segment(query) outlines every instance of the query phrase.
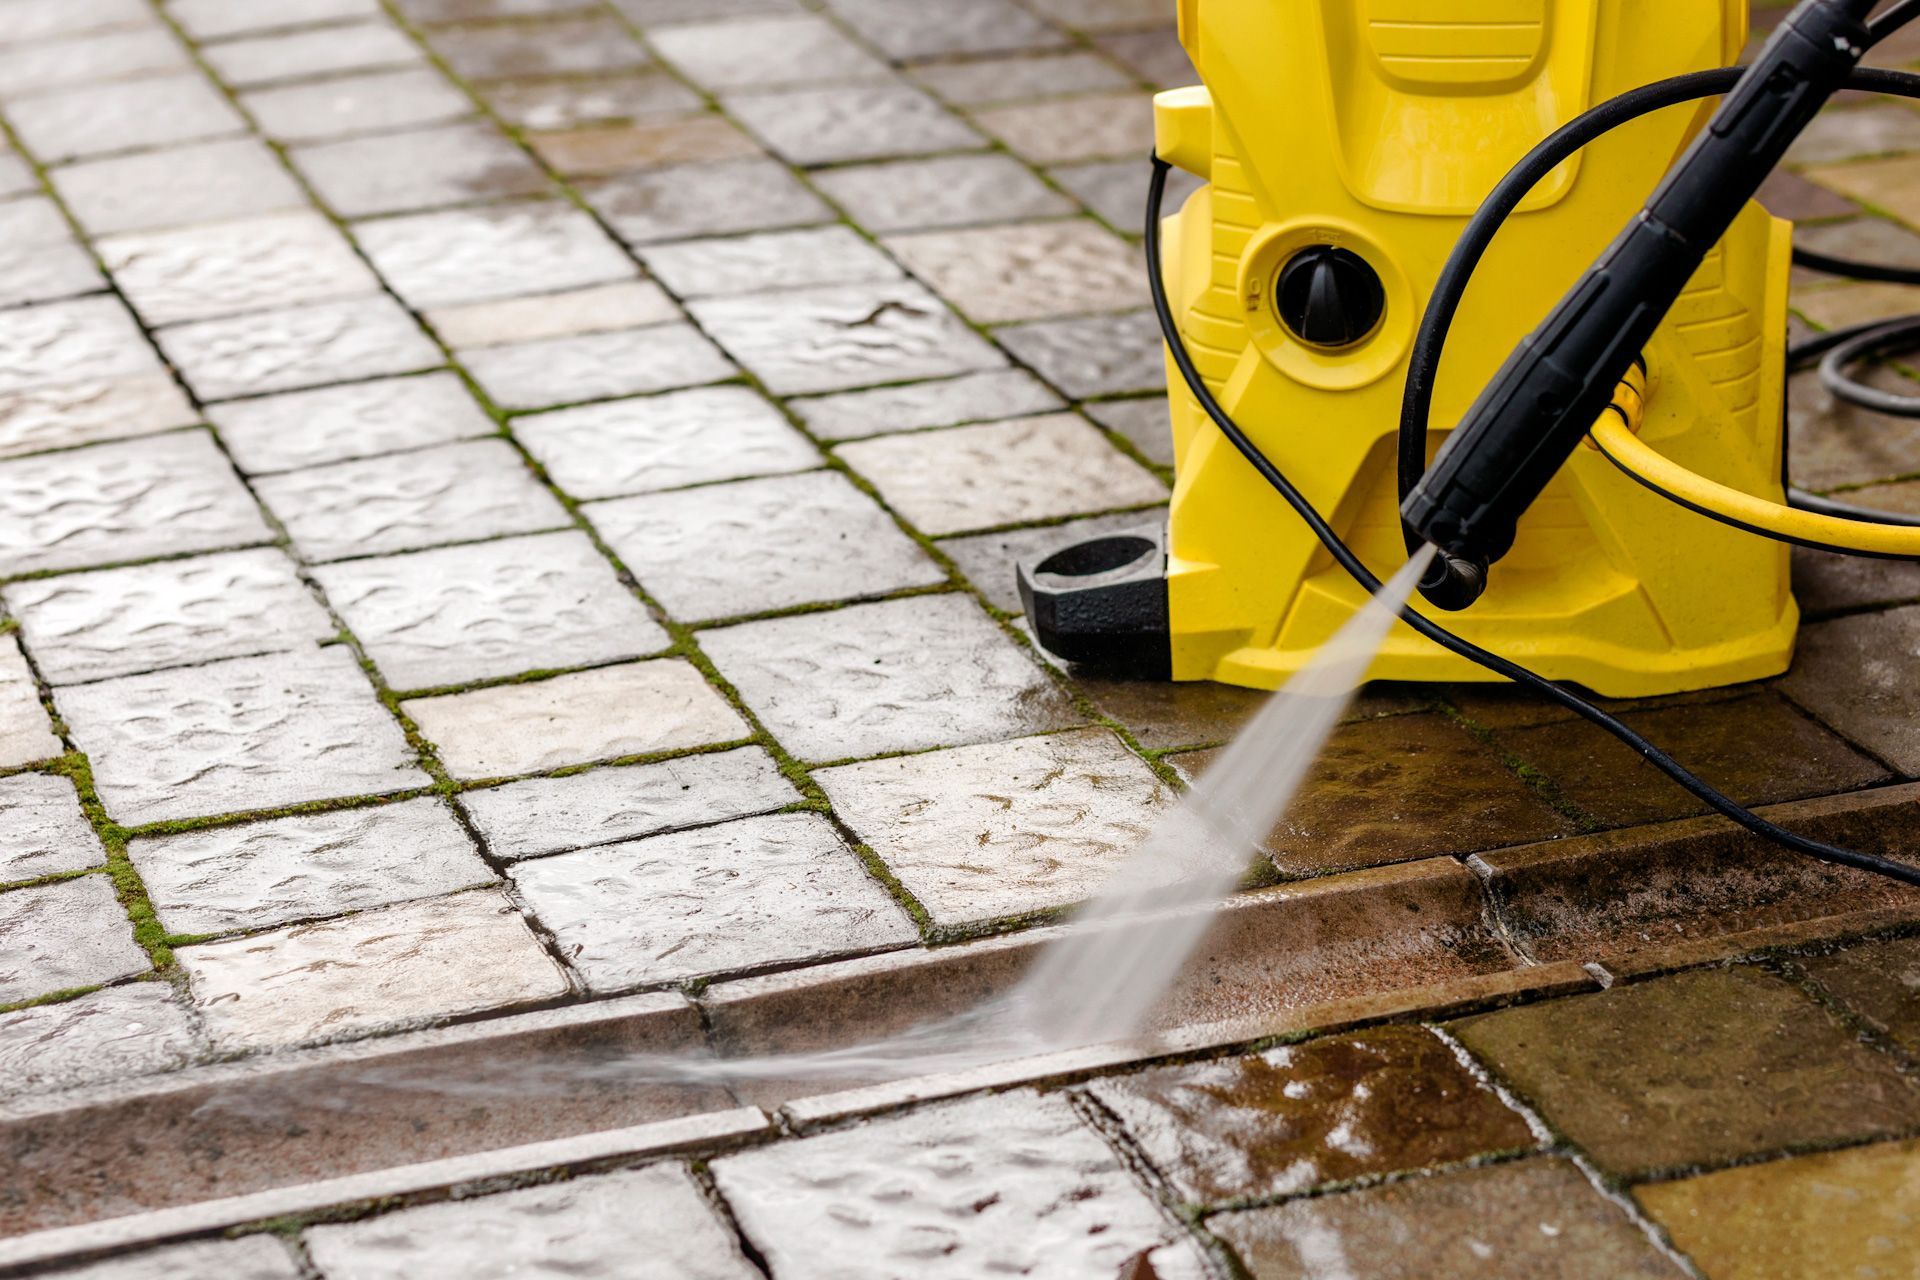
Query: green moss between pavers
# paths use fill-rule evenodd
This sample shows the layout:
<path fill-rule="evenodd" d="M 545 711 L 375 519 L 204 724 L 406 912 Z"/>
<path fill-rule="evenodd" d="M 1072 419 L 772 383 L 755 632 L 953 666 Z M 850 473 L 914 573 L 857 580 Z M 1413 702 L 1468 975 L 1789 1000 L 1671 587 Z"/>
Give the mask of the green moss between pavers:
<path fill-rule="evenodd" d="M 1609 828 L 1566 796 L 1555 781 L 1538 768 L 1505 749 L 1492 730 L 1474 720 L 1449 701 L 1442 698 L 1436 701 L 1435 709 L 1495 753 L 1504 767 L 1532 790 L 1539 798 L 1576 827 L 1578 834 L 1595 834 Z"/>

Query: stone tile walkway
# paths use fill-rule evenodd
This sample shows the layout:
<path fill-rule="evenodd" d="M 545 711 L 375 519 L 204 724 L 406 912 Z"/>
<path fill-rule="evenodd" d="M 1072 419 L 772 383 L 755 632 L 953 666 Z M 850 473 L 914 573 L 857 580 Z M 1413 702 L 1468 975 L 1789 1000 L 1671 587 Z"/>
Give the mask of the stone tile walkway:
<path fill-rule="evenodd" d="M 1258 702 L 1240 690 L 1131 684 L 1056 669 L 1031 646 L 1010 589 L 1012 561 L 1057 540 L 1154 516 L 1170 493 L 1162 360 L 1141 283 L 1136 227 L 1153 90 L 1192 78 L 1157 0 L 0 0 L 0 1162 L 40 1171 L 0 1188 L 0 1232 L 30 1231 L 636 1124 L 615 1170 L 550 1152 L 463 1191 L 326 1193 L 267 1233 L 195 1240 L 61 1274 L 98 1277 L 599 1274 L 723 1277 L 1064 1276 L 1807 1276 L 1910 1273 L 1920 1265 L 1920 897 L 1770 851 L 1707 820 L 1634 757 L 1552 711 L 1489 689 L 1370 689 L 1164 1024 L 1186 1042 L 1037 1072 L 844 1092 L 529 1087 L 528 1065 L 707 1043 L 744 1052 L 850 1043 L 998 991 Z M 1794 571 L 1810 620 L 1795 672 L 1772 685 L 1626 708 L 1629 720 L 1788 824 L 1912 857 L 1920 793 L 1920 571 L 1800 553 Z M 1920 122 L 1907 104 L 1844 101 L 1811 130 L 1766 198 L 1823 252 L 1920 264 Z M 1794 468 L 1803 484 L 1920 511 L 1920 433 L 1853 412 L 1804 379 L 1793 394 Z M 1803 278 L 1794 305 L 1817 328 L 1916 308 L 1911 292 Z"/>

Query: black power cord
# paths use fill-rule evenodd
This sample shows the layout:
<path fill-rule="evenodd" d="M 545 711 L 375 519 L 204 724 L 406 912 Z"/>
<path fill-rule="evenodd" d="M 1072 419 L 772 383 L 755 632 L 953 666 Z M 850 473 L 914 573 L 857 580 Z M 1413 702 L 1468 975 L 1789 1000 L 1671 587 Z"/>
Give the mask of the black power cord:
<path fill-rule="evenodd" d="M 1566 125 L 1521 162 L 1477 213 L 1441 276 L 1416 343 L 1403 412 L 1401 446 L 1403 477 L 1409 436 L 1418 450 L 1417 469 L 1425 465 L 1425 425 L 1439 353 L 1468 280 L 1495 232 L 1534 184 L 1566 157 L 1545 161 L 1549 146 L 1570 145 L 1574 151 L 1611 129 L 1656 109 L 1726 92 L 1739 79 L 1739 69 L 1694 73 L 1640 89 L 1594 109 Z M 1629 726 L 1570 689 L 1460 637 L 1408 606 L 1401 609 L 1400 618 L 1414 631 L 1452 653 L 1534 691 L 1612 734 L 1700 801 L 1748 831 L 1807 856 L 1920 887 L 1920 868 L 1799 835 L 1759 816 L 1705 782 Z M 1383 585 L 1310 502 L 1244 432 L 1211 392 L 1195 365 L 1168 298 L 1164 276 L 1161 220 L 1170 165 L 1155 155 L 1148 195 L 1145 242 L 1152 305 L 1173 361 L 1190 393 L 1230 443 L 1306 524 L 1336 562 L 1368 592 L 1377 595 Z M 1864 70 L 1855 73 L 1852 84 L 1920 97 L 1920 76 Z M 1406 430 L 1409 421 L 1419 422 L 1417 433 Z M 1908 0 L 1919 11 L 1920 0 Z"/>

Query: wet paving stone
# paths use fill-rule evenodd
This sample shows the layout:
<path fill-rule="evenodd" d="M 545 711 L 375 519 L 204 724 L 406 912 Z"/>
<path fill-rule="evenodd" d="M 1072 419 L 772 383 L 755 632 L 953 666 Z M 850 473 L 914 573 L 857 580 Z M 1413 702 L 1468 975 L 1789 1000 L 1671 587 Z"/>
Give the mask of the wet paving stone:
<path fill-rule="evenodd" d="M 166 982 L 139 982 L 111 988 L 74 999 L 0 1015 L 0 1096 L 36 1094 L 174 1069 L 187 1064 L 197 1053 L 197 1037 L 189 1015 Z"/>
<path fill-rule="evenodd" d="M 66 776 L 26 773 L 0 779 L 0 882 L 19 881 L 99 866 L 106 862 L 106 852 L 86 818 L 73 783 Z"/>
<path fill-rule="evenodd" d="M 104 876 L 91 876 L 0 893 L 0 1002 L 12 1003 L 68 989 L 115 981 L 148 971 L 147 956 L 134 941 L 132 928 L 115 895 L 112 883 Z"/>
<path fill-rule="evenodd" d="M 377 72 L 310 83 L 256 89 L 240 95 L 240 101 L 264 135 L 286 144 L 322 141 L 388 129 L 420 127 L 450 123 L 474 114 L 471 101 L 437 72 L 428 68 Z"/>
<path fill-rule="evenodd" d="M 964 325 L 945 305 L 916 283 L 902 282 L 700 300 L 689 306 L 699 323 L 736 359 L 778 396 L 837 391 L 888 382 L 903 382 L 1002 367 L 1005 357 Z"/>
<path fill-rule="evenodd" d="M 1094 1081 L 1087 1089 L 1118 1116 L 1183 1202 L 1198 1206 L 1295 1194 L 1333 1183 L 1466 1161 L 1483 1155 L 1538 1146 L 1525 1120 L 1461 1064 L 1450 1047 L 1423 1027 L 1386 1026 L 1355 1034 L 1312 1040 L 1254 1055 L 1169 1067 Z"/>
<path fill-rule="evenodd" d="M 458 350 L 620 331 L 667 323 L 682 318 L 682 313 L 659 286 L 649 281 L 632 280 L 551 294 L 462 305 L 429 311 L 424 318 L 446 344 Z"/>
<path fill-rule="evenodd" d="M 426 61 L 418 47 L 394 25 L 381 21 L 338 25 L 302 31 L 231 40 L 202 46 L 201 54 L 218 77 L 236 89 L 308 79 L 337 73 L 414 66 Z"/>
<path fill-rule="evenodd" d="M 758 817 L 518 863 L 510 872 L 521 899 L 556 939 L 559 952 L 597 994 L 770 965 L 810 962 L 917 941 L 914 925 L 823 817 L 811 813 Z"/>
<path fill-rule="evenodd" d="M 281 472 L 432 446 L 496 433 L 496 428 L 453 373 L 385 379 L 224 403 L 211 407 L 207 414 L 236 463 L 247 474 Z"/>
<path fill-rule="evenodd" d="M 251 139 L 233 139 L 83 162 L 53 170 L 49 175 L 53 187 L 79 224 L 96 236 L 242 218 L 305 207 L 305 199 L 298 186 L 261 142 Z"/>
<path fill-rule="evenodd" d="M 477 891 L 389 907 L 323 923 L 299 925 L 247 937 L 180 948 L 174 953 L 189 977 L 193 996 L 215 1046 L 222 1051 L 266 1049 L 341 1039 L 561 997 L 569 987 L 513 905 L 500 892 Z"/>
<path fill-rule="evenodd" d="M 579 184 L 582 195 L 626 243 L 640 244 L 702 236 L 813 225 L 834 220 L 830 208 L 783 166 L 769 158 L 672 167 Z"/>
<path fill-rule="evenodd" d="M 1920 157 L 1903 156 L 1819 167 L 1808 171 L 1807 176 L 1820 186 L 1887 211 L 1910 223 L 1920 219 Z"/>
<path fill-rule="evenodd" d="M 1751 968 L 1689 972 L 1586 996 L 1471 1018 L 1451 1028 L 1462 1041 L 1540 1110 L 1549 1123 L 1587 1151 L 1602 1169 L 1622 1177 L 1722 1163 L 1806 1144 L 1825 1144 L 1899 1133 L 1920 1125 L 1920 1087 L 1899 1073 L 1892 1061 L 1861 1044 L 1826 1011 L 1781 980 Z"/>
<path fill-rule="evenodd" d="M 496 878 L 447 807 L 436 800 L 420 799 L 389 806 L 264 821 L 206 831 L 133 840 L 127 848 L 163 925 L 173 934 L 203 934 L 256 929 L 394 904 L 493 883 Z"/>
<path fill-rule="evenodd" d="M 0 394 L 42 387 L 141 376 L 161 371 L 127 309 L 116 299 L 101 297 L 70 300 L 0 312 Z"/>
<path fill-rule="evenodd" d="M 1033 661 L 966 597 L 946 595 L 877 603 L 702 632 L 700 645 L 766 726 L 790 751 L 808 760 L 829 761 L 1011 738 L 1078 723 L 1070 704 Z"/>
<path fill-rule="evenodd" d="M 400 297 L 417 309 L 554 292 L 634 278 L 638 272 L 626 254 L 583 212 L 560 200 L 496 204 L 479 208 L 377 220 L 357 226 L 354 233 L 376 269 Z"/>
<path fill-rule="evenodd" d="M 657 245 L 641 252 L 650 273 L 674 293 L 686 298 L 900 279 L 900 268 L 848 226 L 833 227 Z"/>
<path fill-rule="evenodd" d="M 1716 1280 L 1769 1280 L 1789 1276 L 1899 1277 L 1920 1267 L 1920 1142 L 1882 1144 L 1767 1163 L 1635 1189 L 1634 1196 L 1681 1250 Z"/>
<path fill-rule="evenodd" d="M 1364 1266 L 1366 1276 L 1380 1280 L 1427 1280 L 1432 1277 L 1479 1277 L 1488 1280 L 1532 1280 L 1536 1277 L 1602 1275 L 1623 1280 L 1676 1280 L 1686 1273 L 1661 1253 L 1619 1206 L 1593 1187 L 1570 1160 L 1548 1159 L 1506 1164 L 1405 1181 L 1210 1218 L 1206 1227 L 1230 1246 L 1250 1271 L 1266 1280 L 1330 1280 Z"/>
<path fill-rule="evenodd" d="M 663 167 L 762 156 L 764 151 L 732 122 L 718 115 L 701 116 L 657 122 L 608 124 L 532 136 L 528 140 L 535 153 L 552 168 L 571 177 L 589 178 Z"/>
<path fill-rule="evenodd" d="M 713 1174 L 747 1236 L 781 1277 L 865 1280 L 909 1274 L 923 1278 L 990 1275 L 1120 1276 L 1135 1256 L 1152 1253 L 1152 1274 L 1170 1279 L 1203 1274 L 1197 1257 L 1100 1137 L 1080 1120 L 1064 1097 L 1018 1092 L 930 1108 L 714 1161 Z"/>
<path fill-rule="evenodd" d="M 1137 307 L 1145 295 L 1137 253 L 1132 246 L 1086 219 L 890 237 L 885 243 L 915 274 L 975 322 L 990 324 Z"/>
<path fill-rule="evenodd" d="M 1868 412 L 1834 398 L 1817 378 L 1801 377 L 1790 381 L 1788 407 L 1792 449 L 1792 471 L 1797 485 L 1818 490 L 1884 480 L 1905 474 L 1920 443 L 1920 424 Z M 1867 386 L 1902 394 L 1914 394 L 1914 383 L 1890 368 L 1870 367 L 1858 376 Z M 1871 505 L 1880 495 L 1873 489 L 1847 495 L 1850 501 Z M 1843 290 L 1834 290 L 1802 296 L 1813 300 Z"/>
<path fill-rule="evenodd" d="M 1914 1056 L 1920 1056 L 1920 939 L 1911 937 L 1858 944 L 1828 955 L 1799 958 L 1795 963 L 1832 997 L 1858 1018 Z"/>
<path fill-rule="evenodd" d="M 428 32 L 428 42 L 458 80 L 479 81 L 610 71 L 645 66 L 651 58 L 614 17 L 596 14 L 502 24 L 447 28 Z"/>
<path fill-rule="evenodd" d="M 1794 668 L 1780 686 L 1789 697 L 1850 738 L 1909 775 L 1920 773 L 1920 721 L 1915 720 L 1915 689 L 1905 675 L 1913 658 L 1920 655 L 1920 608 L 1905 608 L 1833 619 L 1803 629 Z"/>
<path fill-rule="evenodd" d="M 747 726 L 688 662 L 657 660 L 406 702 L 401 709 L 435 746 L 450 775 L 465 780 L 501 778 L 611 759 L 742 741 L 750 736 Z"/>
<path fill-rule="evenodd" d="M 235 108 L 200 74 L 191 74 L 131 81 L 114 85 L 90 85 L 69 91 L 30 98 L 9 105 L 7 114 L 21 145 L 45 166 L 115 152 L 142 150 L 244 134 L 247 125 Z"/>
<path fill-rule="evenodd" d="M 754 1280 L 759 1276 L 690 1177 L 679 1165 L 663 1164 L 636 1171 L 578 1178 L 557 1184 L 410 1209 L 361 1222 L 309 1228 L 303 1235 L 310 1254 L 329 1280 L 405 1280 L 431 1270 L 475 1280 L 506 1280 L 510 1277 L 633 1277 L 687 1280 Z"/>
<path fill-rule="evenodd" d="M 0 635 L 0 767 L 16 767 L 59 756 L 65 749 L 61 739 L 53 734 L 51 722 L 41 702 L 33 675 L 26 663 L 16 635 Z"/>
<path fill-rule="evenodd" d="M 620 581 L 583 533 L 568 531 L 336 564 L 315 572 L 330 602 L 393 689 L 412 690 L 630 659 L 667 649 L 671 639 Z"/>
<path fill-rule="evenodd" d="M 53 685 L 71 684 L 203 662 L 307 647 L 332 637 L 338 629 L 299 577 L 294 563 L 278 550 L 265 548 L 16 582 L 5 589 L 5 599 L 35 657 L 42 677 Z"/>
<path fill-rule="evenodd" d="M 58 209 L 50 200 L 39 197 L 0 203 L 0 302 L 0 306 L 56 301 L 105 289 L 105 281 L 92 258 L 73 237 Z"/>
<path fill-rule="evenodd" d="M 470 352 L 464 358 L 469 370 L 491 400 L 504 408 L 520 410 L 646 394 L 727 380 L 738 372 L 732 362 L 691 324 L 673 323 L 622 331 L 499 345 Z"/>
<path fill-rule="evenodd" d="M 1023 370 L 1004 370 L 965 375 L 961 377 L 795 400 L 788 406 L 799 415 L 813 434 L 828 440 L 862 438 L 895 432 L 999 420 L 1065 409 L 1065 402 Z"/>
<path fill-rule="evenodd" d="M 59 1280 L 163 1280 L 191 1276 L 217 1276 L 224 1280 L 296 1280 L 302 1274 L 281 1243 L 266 1234 L 239 1239 L 195 1242 L 117 1257 L 59 1273 Z"/>
<path fill-rule="evenodd" d="M 55 698 L 77 746 L 91 758 L 95 786 L 111 817 L 128 825 L 283 806 L 338 797 L 386 794 L 427 784 L 399 727 L 382 707 L 350 651 L 336 647 L 237 660 L 63 688 Z"/>
<path fill-rule="evenodd" d="M 829 8 L 894 61 L 1060 47 L 1068 42 L 1062 34 L 1010 0 L 971 0 L 967 4 L 931 8 L 914 0 L 831 0 Z"/>
<path fill-rule="evenodd" d="M 1070 905 L 1091 897 L 1141 842 L 1170 801 L 1170 792 L 1148 765 L 1107 730 L 1091 730 L 920 754 L 821 771 L 815 775 L 850 828 L 880 856 L 941 927 L 957 927 Z"/>
<path fill-rule="evenodd" d="M 318 562 L 562 528 L 571 523 L 564 509 L 533 477 L 518 454 L 503 439 L 478 440 L 279 474 L 256 481 L 257 493 L 277 515 L 305 559 Z"/>
<path fill-rule="evenodd" d="M 1164 390 L 1166 378 L 1162 337 L 1151 311 L 1108 316 L 1043 321 L 1000 329 L 995 336 L 1014 356 L 1067 395 L 1078 398 Z"/>
<path fill-rule="evenodd" d="M 761 814 L 801 802 L 802 794 L 783 777 L 772 757 L 759 747 L 681 757 L 647 765 L 605 767 L 562 777 L 532 779 L 462 794 L 458 801 L 476 825 L 493 857 L 514 860 L 620 842 L 674 830 Z"/>
<path fill-rule="evenodd" d="M 965 155 L 854 166 L 821 171 L 814 182 L 862 226 L 876 232 L 920 230 L 1064 215 L 1073 212 L 1072 202 L 1046 186 L 1026 168 L 1005 155 Z"/>
<path fill-rule="evenodd" d="M 1920 563 L 1873 560 L 1795 547 L 1793 555 L 1793 589 L 1806 621 L 1819 621 L 1832 614 L 1920 602 Z M 1920 484 L 1910 484 L 1902 487 L 1901 505 L 1920 503 Z"/>
<path fill-rule="evenodd" d="M 1121 436 L 1149 461 L 1170 468 L 1175 460 L 1170 428 L 1169 405 L 1165 397 L 1150 398 L 1103 402 L 1085 406 L 1085 410 L 1097 423 Z"/>
<path fill-rule="evenodd" d="M 377 295 L 181 325 L 161 331 L 155 339 L 197 396 L 204 400 L 218 400 L 425 370 L 444 363 L 439 349 L 423 334 L 412 317 L 386 295 Z"/>
<path fill-rule="evenodd" d="M 1030 99 L 1134 87 L 1127 75 L 1097 53 L 1076 51 L 1021 57 L 1002 57 L 932 63 L 912 69 L 912 76 L 948 103 L 957 106 L 977 107 Z"/>
<path fill-rule="evenodd" d="M 1147 155 L 1153 146 L 1153 124 L 1150 95 L 1131 92 L 1087 95 L 1082 97 L 991 108 L 977 112 L 973 118 L 982 129 L 1000 139 L 1018 156 L 1036 165 L 1054 165 L 1086 160 Z"/>
<path fill-rule="evenodd" d="M 559 487 L 579 500 L 614 497 L 761 475 L 807 470 L 821 465 L 820 452 L 765 400 L 744 387 L 715 387 L 568 409 L 515 419 L 513 432 Z"/>
<path fill-rule="evenodd" d="M 669 614 L 684 622 L 696 622 L 887 594 L 897 590 L 943 584 L 948 575 L 896 526 L 887 513 L 838 472 L 816 471 L 595 504 L 586 513 L 619 558 Z"/>
<path fill-rule="evenodd" d="M 321 198 L 339 216 L 351 218 L 413 211 L 498 197 L 542 193 L 550 186 L 545 174 L 519 148 L 489 125 L 474 123 L 306 145 L 289 150 L 288 157 Z"/>
<path fill-rule="evenodd" d="M 944 539 L 938 544 L 941 551 L 953 560 L 963 575 L 992 605 L 1018 615 L 1024 609 L 1016 585 L 1016 563 L 1022 559 L 1068 546 L 1083 539 L 1163 521 L 1164 511 L 1136 511 L 1069 521 L 1058 525 Z M 1227 697 L 1244 692 L 1219 685 L 1179 686 L 1155 680 L 1151 697 L 1166 691 L 1181 691 L 1169 697 L 1194 694 L 1203 688 Z M 1155 745 L 1190 745 L 1184 738 L 1180 743 Z M 1248 694 L 1249 700 L 1257 703 L 1257 695 Z"/>
<path fill-rule="evenodd" d="M 0 465 L 0 574 L 76 568 L 112 562 L 262 543 L 272 537 L 256 505 L 206 431 L 194 431 L 14 460 Z"/>
<path fill-rule="evenodd" d="M 196 40 L 213 40 L 275 29 L 377 16 L 381 10 L 377 0 L 280 0 L 269 8 L 244 0 L 172 0 L 167 11 L 189 36 Z"/>
<path fill-rule="evenodd" d="M 505 82 L 488 85 L 483 92 L 492 108 L 504 122 L 523 129 L 544 131 L 569 129 L 588 124 L 619 122 L 642 123 L 678 119 L 702 112 L 706 106 L 699 94 L 662 69 L 644 69 L 600 75 Z"/>
<path fill-rule="evenodd" d="M 235 222 L 171 231 L 114 237 L 99 242 L 100 255 L 124 296 L 147 325 L 158 326 L 376 293 L 381 284 L 333 225 L 314 212 L 291 212 Z"/>
<path fill-rule="evenodd" d="M 840 446 L 839 456 L 874 484 L 888 504 L 923 532 L 935 536 L 1161 502 L 1167 496 L 1165 483 L 1119 452 L 1077 415 L 1060 414 L 997 423 L 875 438 Z"/>
<path fill-rule="evenodd" d="M 156 365 L 154 371 L 130 376 L 91 379 L 0 392 L 0 459 L 161 432 L 199 422 L 202 416 L 189 402 L 170 374 L 160 370 Z"/>
<path fill-rule="evenodd" d="M 887 66 L 819 16 L 798 15 L 666 28 L 651 35 L 655 49 L 687 78 L 710 92 L 823 84 L 841 84 L 865 80 L 886 81 L 892 78 Z"/>
<path fill-rule="evenodd" d="M 162 73 L 191 73 L 195 68 L 179 42 L 162 26 L 155 23 L 118 30 L 86 33 L 55 39 L 10 43 L 0 54 L 0 94 L 10 99 L 64 87 Z"/>
<path fill-rule="evenodd" d="M 904 84 L 880 84 L 727 95 L 725 107 L 780 157 L 797 166 L 833 164 L 983 147 L 986 141 L 963 121 L 925 94 Z"/>

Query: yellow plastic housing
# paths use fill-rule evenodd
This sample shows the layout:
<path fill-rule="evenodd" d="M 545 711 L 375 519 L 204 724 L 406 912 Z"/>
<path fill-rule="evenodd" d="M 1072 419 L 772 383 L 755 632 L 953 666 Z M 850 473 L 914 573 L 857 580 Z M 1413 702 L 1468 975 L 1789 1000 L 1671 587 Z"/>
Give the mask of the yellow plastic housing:
<path fill-rule="evenodd" d="M 1157 103 L 1159 154 L 1208 181 L 1167 224 L 1164 268 L 1183 333 L 1210 388 L 1257 442 L 1382 575 L 1402 563 L 1393 450 L 1409 347 L 1432 286 L 1468 216 L 1522 154 L 1578 112 L 1637 85 L 1733 62 L 1746 39 L 1746 0 L 1181 0 L 1182 36 L 1206 86 L 1162 94 Z M 1645 490 L 1593 449 L 1580 449 L 1520 525 L 1515 549 L 1493 569 L 1489 593 L 1466 613 L 1435 615 L 1473 641 L 1543 672 L 1615 696 L 1641 696 L 1761 678 L 1788 666 L 1798 623 L 1784 547 L 1707 521 Z M 1172 379 L 1177 479 L 1170 524 L 1169 598 L 1174 677 L 1273 688 L 1294 672 L 1361 602 L 1359 592 Z M 1706 262 L 1646 352 L 1649 372 L 1642 437 L 1665 458 L 1736 491 L 1779 501 L 1790 227 L 1752 205 Z M 1560 168 L 1524 203 L 1488 254 L 1453 325 L 1435 396 L 1434 442 L 1649 194 L 1712 108 L 1662 111 L 1615 132 Z M 1299 343 L 1273 311 L 1274 279 L 1294 252 L 1333 243 L 1365 257 L 1385 284 L 1385 318 L 1365 341 L 1334 352 Z M 1373 675 L 1406 680 L 1480 680 L 1488 673 L 1399 627 Z"/>

